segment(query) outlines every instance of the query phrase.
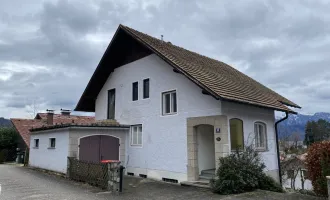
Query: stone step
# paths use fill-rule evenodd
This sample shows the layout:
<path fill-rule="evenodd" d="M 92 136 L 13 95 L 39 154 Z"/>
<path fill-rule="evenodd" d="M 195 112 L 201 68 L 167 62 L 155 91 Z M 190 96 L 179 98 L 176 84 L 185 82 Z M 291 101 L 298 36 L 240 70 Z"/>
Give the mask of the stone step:
<path fill-rule="evenodd" d="M 212 180 L 210 179 L 214 178 L 214 176 L 210 176 L 200 175 L 199 178 L 201 179 L 208 180 Z"/>
<path fill-rule="evenodd" d="M 215 174 L 215 169 L 211 169 L 207 170 L 203 170 L 201 171 L 201 175 L 210 175 L 214 176 Z"/>

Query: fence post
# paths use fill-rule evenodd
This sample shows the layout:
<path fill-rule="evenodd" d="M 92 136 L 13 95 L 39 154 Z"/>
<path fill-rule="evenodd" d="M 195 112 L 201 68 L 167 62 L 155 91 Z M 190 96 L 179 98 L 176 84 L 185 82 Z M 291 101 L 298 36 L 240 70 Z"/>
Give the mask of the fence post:
<path fill-rule="evenodd" d="M 326 176 L 327 182 L 328 195 L 328 199 L 330 200 L 330 176 Z"/>
<path fill-rule="evenodd" d="M 123 170 L 126 168 L 120 165 L 120 173 L 119 188 L 119 192 L 122 192 L 123 188 Z"/>
<path fill-rule="evenodd" d="M 67 173 L 66 174 L 67 178 L 70 178 L 70 165 L 71 165 L 70 161 L 70 157 L 67 157 Z"/>

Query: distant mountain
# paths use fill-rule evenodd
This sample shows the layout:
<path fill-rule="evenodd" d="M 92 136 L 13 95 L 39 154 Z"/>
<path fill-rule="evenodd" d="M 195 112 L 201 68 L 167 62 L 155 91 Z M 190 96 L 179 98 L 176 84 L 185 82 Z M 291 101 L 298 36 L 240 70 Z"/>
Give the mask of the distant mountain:
<path fill-rule="evenodd" d="M 0 117 L 0 127 L 11 127 L 12 125 L 11 121 L 8 119 L 6 119 L 2 117 Z"/>
<path fill-rule="evenodd" d="M 300 140 L 304 140 L 305 132 L 305 126 L 308 121 L 316 121 L 320 119 L 322 119 L 326 120 L 330 122 L 330 113 L 320 112 L 319 112 L 312 115 L 305 115 L 301 114 L 293 115 L 290 114 L 288 119 L 284 121 L 279 124 L 279 138 L 285 137 L 286 135 L 291 134 L 295 132 L 299 133 L 300 139 Z M 276 118 L 278 119 L 282 118 L 280 117 Z"/>

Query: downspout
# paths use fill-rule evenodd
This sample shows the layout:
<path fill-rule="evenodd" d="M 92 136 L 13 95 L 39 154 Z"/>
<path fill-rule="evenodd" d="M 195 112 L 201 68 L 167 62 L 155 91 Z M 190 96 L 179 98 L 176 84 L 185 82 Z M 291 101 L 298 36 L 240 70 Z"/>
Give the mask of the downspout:
<path fill-rule="evenodd" d="M 281 171 L 280 158 L 279 144 L 278 137 L 278 124 L 283 121 L 287 119 L 288 117 L 288 112 L 285 112 L 286 116 L 285 117 L 281 119 L 276 122 L 275 123 L 275 135 L 276 139 L 277 153 L 278 164 L 279 174 L 280 184 L 282 185 Z"/>

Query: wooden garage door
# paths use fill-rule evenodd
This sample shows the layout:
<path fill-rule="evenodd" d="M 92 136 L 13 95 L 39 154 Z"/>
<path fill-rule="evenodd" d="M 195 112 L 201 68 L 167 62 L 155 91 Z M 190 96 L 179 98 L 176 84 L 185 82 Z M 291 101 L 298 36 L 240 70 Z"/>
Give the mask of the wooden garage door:
<path fill-rule="evenodd" d="M 92 162 L 99 162 L 102 160 L 119 160 L 119 139 L 115 137 L 103 135 L 95 135 L 86 137 L 80 139 L 79 152 L 79 160 L 87 161 Z"/>

